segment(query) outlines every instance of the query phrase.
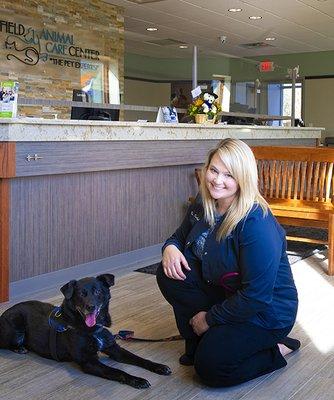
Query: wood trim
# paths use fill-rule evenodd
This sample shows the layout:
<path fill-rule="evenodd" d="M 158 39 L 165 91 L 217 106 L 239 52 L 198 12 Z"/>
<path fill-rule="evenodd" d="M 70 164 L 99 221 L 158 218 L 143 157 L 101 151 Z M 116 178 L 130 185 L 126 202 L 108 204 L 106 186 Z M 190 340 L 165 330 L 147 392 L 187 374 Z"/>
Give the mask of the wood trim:
<path fill-rule="evenodd" d="M 328 243 L 328 241 L 326 240 L 315 239 L 302 237 L 290 236 L 286 236 L 286 240 L 301 242 L 308 243 L 318 244 L 327 245 Z"/>
<path fill-rule="evenodd" d="M 4 142 L 0 143 L 0 178 L 4 178 L 15 177 L 16 173 L 16 143 L 14 142 Z"/>
<path fill-rule="evenodd" d="M 259 160 L 283 160 L 290 161 L 325 162 L 334 162 L 334 148 L 322 147 L 299 147 L 295 146 L 291 147 L 283 146 L 251 146 L 252 150 L 256 159 Z"/>
<path fill-rule="evenodd" d="M 328 227 L 328 275 L 333 276 L 334 274 L 334 214 L 330 214 L 329 216 Z"/>
<path fill-rule="evenodd" d="M 0 179 L 0 302 L 8 301 L 9 297 L 9 245 L 10 229 L 9 225 L 10 219 L 10 181 L 7 179 Z"/>
<path fill-rule="evenodd" d="M 276 213 L 273 213 L 276 217 L 278 221 L 282 224 L 295 226 L 306 227 L 320 228 L 324 229 L 328 229 L 328 219 L 327 221 L 309 220 L 305 220 L 298 218 L 294 218 L 282 216 L 277 216 Z"/>

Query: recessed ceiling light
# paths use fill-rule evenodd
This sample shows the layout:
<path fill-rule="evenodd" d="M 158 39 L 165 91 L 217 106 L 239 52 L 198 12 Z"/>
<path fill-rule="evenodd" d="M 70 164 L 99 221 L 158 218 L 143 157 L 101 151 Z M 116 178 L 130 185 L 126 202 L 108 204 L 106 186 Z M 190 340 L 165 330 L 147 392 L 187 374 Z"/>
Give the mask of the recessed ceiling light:
<path fill-rule="evenodd" d="M 267 41 L 273 41 L 277 39 L 274 37 L 268 37 L 264 39 Z"/>
<path fill-rule="evenodd" d="M 240 8 L 231 8 L 227 10 L 230 12 L 240 12 L 243 10 Z"/>
<path fill-rule="evenodd" d="M 155 27 L 149 27 L 145 29 L 148 31 L 156 31 L 159 29 Z"/>
<path fill-rule="evenodd" d="M 249 16 L 249 19 L 253 20 L 257 20 L 262 19 L 262 16 Z"/>
<path fill-rule="evenodd" d="M 182 49 L 186 49 L 189 47 L 186 45 L 180 45 L 179 48 Z"/>

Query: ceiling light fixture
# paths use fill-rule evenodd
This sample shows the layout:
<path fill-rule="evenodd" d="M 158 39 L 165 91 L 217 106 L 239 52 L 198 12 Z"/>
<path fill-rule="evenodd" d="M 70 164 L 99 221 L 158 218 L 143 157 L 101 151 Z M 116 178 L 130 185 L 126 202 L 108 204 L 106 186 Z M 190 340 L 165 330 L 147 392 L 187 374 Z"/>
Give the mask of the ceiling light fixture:
<path fill-rule="evenodd" d="M 149 27 L 145 29 L 148 31 L 156 31 L 159 29 L 155 27 Z"/>
<path fill-rule="evenodd" d="M 227 10 L 230 12 L 240 12 L 243 10 L 240 8 L 231 8 Z"/>
<path fill-rule="evenodd" d="M 274 37 L 268 37 L 264 39 L 267 41 L 273 41 L 277 39 Z"/>
<path fill-rule="evenodd" d="M 262 16 L 249 16 L 249 19 L 252 20 L 257 20 L 262 19 Z"/>
<path fill-rule="evenodd" d="M 180 45 L 179 48 L 182 49 L 186 49 L 189 47 L 186 45 Z"/>

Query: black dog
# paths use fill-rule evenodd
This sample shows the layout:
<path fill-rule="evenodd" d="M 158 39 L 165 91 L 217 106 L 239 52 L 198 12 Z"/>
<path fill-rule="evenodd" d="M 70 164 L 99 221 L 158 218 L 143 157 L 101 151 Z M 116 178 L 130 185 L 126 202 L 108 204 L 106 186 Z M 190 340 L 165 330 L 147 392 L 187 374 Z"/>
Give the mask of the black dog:
<path fill-rule="evenodd" d="M 133 376 L 125 372 L 108 366 L 99 361 L 97 352 L 101 351 L 116 361 L 139 366 L 161 375 L 168 375 L 172 372 L 168 366 L 156 363 L 142 358 L 120 347 L 111 332 L 105 328 L 111 326 L 111 319 L 108 308 L 110 299 L 109 287 L 114 285 L 114 276 L 110 274 L 103 274 L 95 278 L 91 277 L 81 279 L 77 281 L 73 280 L 66 284 L 60 289 L 65 298 L 61 306 L 59 307 L 37 301 L 29 301 L 20 303 L 8 309 L 0 318 L 0 348 L 10 349 L 19 353 L 24 353 L 31 350 L 43 357 L 54 359 L 58 361 L 73 361 L 80 365 L 84 372 L 130 385 L 136 388 L 147 388 L 151 384 L 145 379 Z"/>

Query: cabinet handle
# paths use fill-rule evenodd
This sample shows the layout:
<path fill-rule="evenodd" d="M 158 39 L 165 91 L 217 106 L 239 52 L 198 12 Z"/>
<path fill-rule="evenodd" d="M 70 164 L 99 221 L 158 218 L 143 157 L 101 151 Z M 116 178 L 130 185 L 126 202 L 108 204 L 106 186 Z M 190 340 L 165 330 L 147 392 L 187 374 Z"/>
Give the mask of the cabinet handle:
<path fill-rule="evenodd" d="M 33 160 L 36 161 L 40 159 L 44 159 L 42 158 L 44 157 L 38 156 L 38 154 L 30 155 L 29 153 L 26 157 L 26 160 L 29 162 Z"/>

